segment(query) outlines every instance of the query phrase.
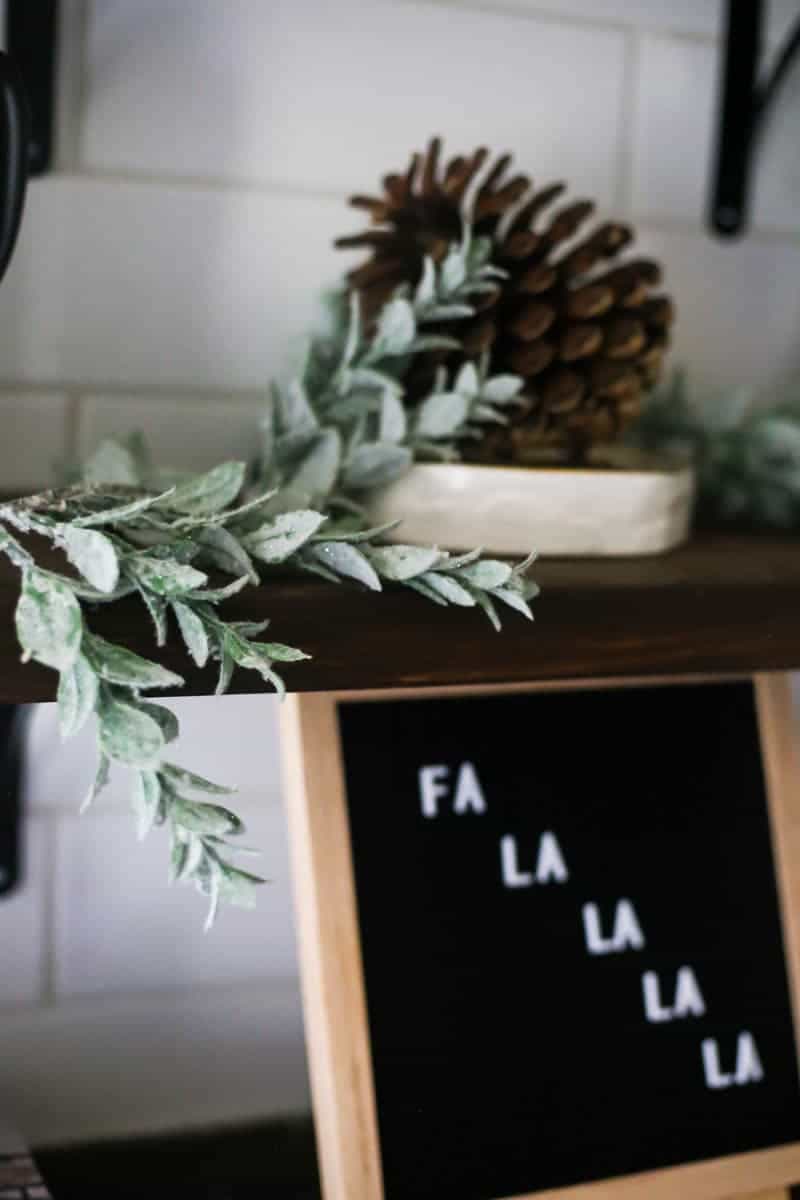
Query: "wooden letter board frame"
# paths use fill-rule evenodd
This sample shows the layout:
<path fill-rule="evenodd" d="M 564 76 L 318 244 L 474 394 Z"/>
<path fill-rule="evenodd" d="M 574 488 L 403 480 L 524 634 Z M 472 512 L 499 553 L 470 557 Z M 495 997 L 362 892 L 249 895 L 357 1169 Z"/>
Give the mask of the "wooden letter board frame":
<path fill-rule="evenodd" d="M 317 1141 L 325 1200 L 384 1200 L 378 1127 L 341 747 L 337 718 L 338 702 L 496 695 L 541 691 L 710 681 L 685 678 L 617 680 L 308 694 L 290 696 L 282 708 L 282 739 L 306 1030 Z M 796 1039 L 800 1027 L 800 779 L 789 680 L 786 674 L 754 675 L 761 744 L 779 891 Z M 800 1182 L 800 1143 L 796 1144 L 752 1152 L 498 1200 L 697 1200 L 750 1195 L 751 1200 L 788 1200 L 787 1184 Z"/>

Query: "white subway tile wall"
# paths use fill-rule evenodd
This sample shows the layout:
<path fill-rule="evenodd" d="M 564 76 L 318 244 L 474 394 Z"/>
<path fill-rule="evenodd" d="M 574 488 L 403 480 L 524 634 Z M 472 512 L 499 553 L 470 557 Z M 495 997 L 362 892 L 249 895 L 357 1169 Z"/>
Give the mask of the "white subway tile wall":
<path fill-rule="evenodd" d="M 321 291 L 347 263 L 330 242 L 363 223 L 344 203 L 349 192 L 368 189 L 437 131 L 454 151 L 483 143 L 510 150 L 538 181 L 566 178 L 576 194 L 596 197 L 602 215 L 630 216 L 639 228 L 638 249 L 662 258 L 681 313 L 672 361 L 685 363 L 699 393 L 755 384 L 763 391 L 795 362 L 800 322 L 800 177 L 794 132 L 800 77 L 789 79 L 762 149 L 755 190 L 753 234 L 738 243 L 718 243 L 702 226 L 710 169 L 722 4 L 715 0 L 257 0 L 66 0 L 56 171 L 32 184 L 18 252 L 0 291 L 0 488 L 17 491 L 52 481 L 55 466 L 112 434 L 142 428 L 168 463 L 186 469 L 251 451 L 265 387 L 298 357 Z M 297 1110 L 307 1103 L 274 702 L 256 697 L 177 702 L 184 732 L 179 755 L 213 777 L 235 781 L 268 877 L 257 913 L 224 913 L 217 932 L 201 936 L 202 901 L 189 890 L 167 889 L 164 839 L 156 834 L 139 846 L 129 823 L 126 780 L 117 777 L 95 813 L 75 816 L 93 767 L 91 735 L 61 747 L 52 708 L 39 707 L 29 723 L 27 881 L 14 898 L 0 902 L 0 1106 L 35 1143 L 112 1135 Z M 771 48 L 800 11 L 799 0 L 772 0 L 769 31 Z"/>
<path fill-rule="evenodd" d="M 22 493 L 44 483 L 51 483 L 56 479 L 68 453 L 71 406 L 67 395 L 62 392 L 43 392 L 16 388 L 12 390 L 0 390 L 0 419 L 5 433 L 0 442 L 0 488 L 7 493 L 13 492 Z"/>

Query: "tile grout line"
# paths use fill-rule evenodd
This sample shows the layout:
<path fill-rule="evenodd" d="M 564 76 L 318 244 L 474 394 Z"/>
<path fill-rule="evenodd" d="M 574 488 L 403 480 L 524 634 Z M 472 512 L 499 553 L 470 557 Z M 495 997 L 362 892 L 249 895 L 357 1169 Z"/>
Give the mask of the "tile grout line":
<path fill-rule="evenodd" d="M 181 173 L 166 169 L 113 166 L 96 166 L 82 159 L 74 168 L 56 173 L 64 180 L 78 179 L 101 183 L 114 183 L 167 188 L 173 187 L 227 193 L 232 192 L 247 195 L 299 198 L 341 203 L 347 200 L 349 189 L 326 187 L 254 176 L 216 175 Z"/>
<path fill-rule="evenodd" d="M 40 1004 L 47 1009 L 56 1005 L 56 891 L 55 880 L 57 853 L 57 842 L 60 832 L 61 813 L 51 811 L 46 814 L 39 814 L 38 819 L 44 819 L 46 823 L 46 878 L 39 884 L 42 888 L 44 909 L 42 928 L 42 955 L 40 989 Z"/>
<path fill-rule="evenodd" d="M 142 399 L 172 400 L 181 404 L 196 403 L 208 405 L 231 403 L 254 405 L 267 401 L 268 385 L 261 388 L 234 388 L 215 390 L 187 385 L 175 385 L 152 383 L 129 383 L 108 380 L 96 382 L 60 379 L 56 381 L 4 378 L 0 377 L 0 394 L 29 394 L 44 393 L 54 396 L 72 396 L 81 404 L 88 399 L 128 399 L 135 401 Z"/>
<path fill-rule="evenodd" d="M 88 50 L 87 38 L 88 26 L 88 15 L 86 0 L 64 0 L 63 9 L 59 16 L 57 69 L 58 73 L 55 121 L 55 170 L 61 172 L 73 170 L 79 166 L 81 133 L 87 108 Z"/>
<path fill-rule="evenodd" d="M 63 464 L 67 468 L 77 460 L 78 448 L 78 438 L 82 407 L 82 396 L 75 390 L 67 388 L 66 397 L 66 415 L 65 442 L 63 456 Z"/>
<path fill-rule="evenodd" d="M 415 5 L 483 12 L 516 18 L 539 21 L 543 23 L 588 31 L 622 33 L 630 31 L 715 44 L 720 40 L 720 34 L 703 32 L 679 27 L 651 23 L 609 19 L 596 19 L 576 13 L 562 13 L 540 7 L 534 2 L 516 4 L 511 0 L 393 0 L 397 4 L 409 7 Z"/>
<path fill-rule="evenodd" d="M 201 177 L 155 174 L 143 172 L 120 172 L 90 169 L 56 173 L 49 177 L 50 182 L 58 181 L 78 183 L 113 183 L 121 186 L 130 185 L 158 189 L 181 188 L 243 195 L 253 195 L 343 202 L 346 198 L 346 192 L 329 191 L 276 182 L 262 183 L 251 181 L 231 179 L 224 181 Z M 643 224 L 657 231 L 704 235 L 705 231 L 702 223 L 676 218 L 659 218 L 644 214 L 641 219 Z M 748 236 L 752 242 L 765 243 L 786 242 L 797 246 L 797 231 L 783 226 L 750 229 Z M 90 390 L 107 385 L 77 382 L 76 386 Z M 191 384 L 175 385 L 178 391 L 189 392 Z M 224 394 L 225 389 L 218 389 L 214 394 Z M 123 387 L 127 385 L 116 383 L 108 386 Z M 241 390 L 255 392 L 254 387 Z M 50 387 L 57 386 L 51 383 L 42 386 Z M 0 379 L 0 387 L 5 386 Z"/>

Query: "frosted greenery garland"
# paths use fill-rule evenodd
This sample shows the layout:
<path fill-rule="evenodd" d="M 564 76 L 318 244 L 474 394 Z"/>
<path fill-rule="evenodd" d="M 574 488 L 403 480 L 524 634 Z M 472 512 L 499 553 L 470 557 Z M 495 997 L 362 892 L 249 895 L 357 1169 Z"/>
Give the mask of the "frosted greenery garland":
<path fill-rule="evenodd" d="M 164 488 L 140 439 L 104 443 L 71 487 L 0 505 L 0 548 L 22 574 L 15 629 L 24 655 L 59 672 L 58 709 L 62 737 L 72 736 L 96 715 L 100 765 L 84 806 L 92 803 L 107 783 L 112 762 L 131 770 L 139 837 L 158 824 L 169 828 L 171 878 L 194 883 L 209 899 L 208 928 L 221 900 L 251 907 L 260 878 L 232 862 L 244 824 L 219 799 L 231 791 L 167 761 L 167 748 L 179 735 L 178 721 L 167 707 L 142 698 L 149 690 L 181 687 L 183 677 L 92 632 L 91 608 L 138 595 L 152 619 L 157 648 L 165 645 L 173 621 L 193 661 L 202 668 L 211 659 L 219 664 L 218 694 L 225 691 L 236 667 L 256 671 L 281 693 L 285 686 L 274 665 L 308 658 L 302 650 L 262 638 L 269 621 L 227 621 L 219 608 L 232 595 L 268 577 L 270 567 L 283 563 L 334 581 L 353 580 L 376 592 L 387 582 L 414 589 L 437 604 L 481 608 L 499 629 L 498 602 L 530 618 L 529 602 L 538 588 L 524 576 L 533 556 L 516 566 L 481 557 L 478 550 L 456 556 L 432 547 L 380 543 L 389 527 L 369 528 L 361 505 L 371 489 L 399 475 L 420 455 L 457 456 L 456 439 L 472 435 L 477 422 L 504 420 L 502 408 L 516 399 L 521 382 L 512 376 L 487 377 L 486 368 L 464 367 L 452 382 L 441 372 L 430 396 L 411 414 L 403 404 L 402 377 L 415 352 L 446 343 L 441 334 L 425 334 L 425 326 L 471 315 L 468 296 L 485 288 L 496 271 L 488 262 L 488 248 L 465 235 L 438 270 L 429 262 L 416 295 L 399 294 L 387 303 L 372 334 L 364 331 L 354 301 L 342 337 L 313 345 L 304 379 L 272 395 L 263 424 L 261 453 L 257 464 L 227 463 Z M 42 538 L 64 553 L 76 572 L 71 576 L 44 564 L 38 550 Z M 210 580 L 211 571 L 232 577 L 221 587 Z"/>
<path fill-rule="evenodd" d="M 753 407 L 751 397 L 743 391 L 723 397 L 716 405 L 694 406 L 689 399 L 685 374 L 677 372 L 669 386 L 656 394 L 650 401 L 632 436 L 644 448 L 669 451 L 690 458 L 697 470 L 698 514 L 706 522 L 752 527 L 800 529 L 800 400 L 795 396 L 784 397 L 769 407 Z"/>

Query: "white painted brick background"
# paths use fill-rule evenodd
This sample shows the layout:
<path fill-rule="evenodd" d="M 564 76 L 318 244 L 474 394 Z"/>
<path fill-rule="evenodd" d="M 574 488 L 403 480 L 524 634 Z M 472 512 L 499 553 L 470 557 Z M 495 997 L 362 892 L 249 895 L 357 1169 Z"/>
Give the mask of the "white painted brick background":
<path fill-rule="evenodd" d="M 26 488 L 51 479 L 54 463 L 85 452 L 106 434 L 141 427 L 173 465 L 186 468 L 250 451 L 264 386 L 298 354 L 320 291 L 345 266 L 330 240 L 360 225 L 344 204 L 348 191 L 368 188 L 436 131 L 455 152 L 482 143 L 508 150 L 540 182 L 559 177 L 599 202 L 601 213 L 634 219 L 642 251 L 662 258 L 681 313 L 673 361 L 686 363 L 698 393 L 750 382 L 764 391 L 796 362 L 800 313 L 800 176 L 795 133 L 800 81 L 790 80 L 762 151 L 754 200 L 754 231 L 740 243 L 717 243 L 704 228 L 722 4 L 714 0 L 286 0 L 66 0 L 57 171 L 33 183 L 17 255 L 0 292 L 0 488 Z M 74 812 L 92 771 L 90 737 L 61 748 L 50 708 L 35 711 L 30 727 L 26 885 L 0 907 L 0 1105 L 39 1143 L 293 1111 L 307 1102 L 273 702 L 256 697 L 181 701 L 182 758 L 241 788 L 240 800 L 270 879 L 257 913 L 226 912 L 209 938 L 200 934 L 201 904 L 192 892 L 166 889 L 164 839 L 135 843 L 122 779 L 97 809 L 78 822 Z M 772 0 L 769 33 L 772 48 L 800 10 L 800 0 Z"/>

